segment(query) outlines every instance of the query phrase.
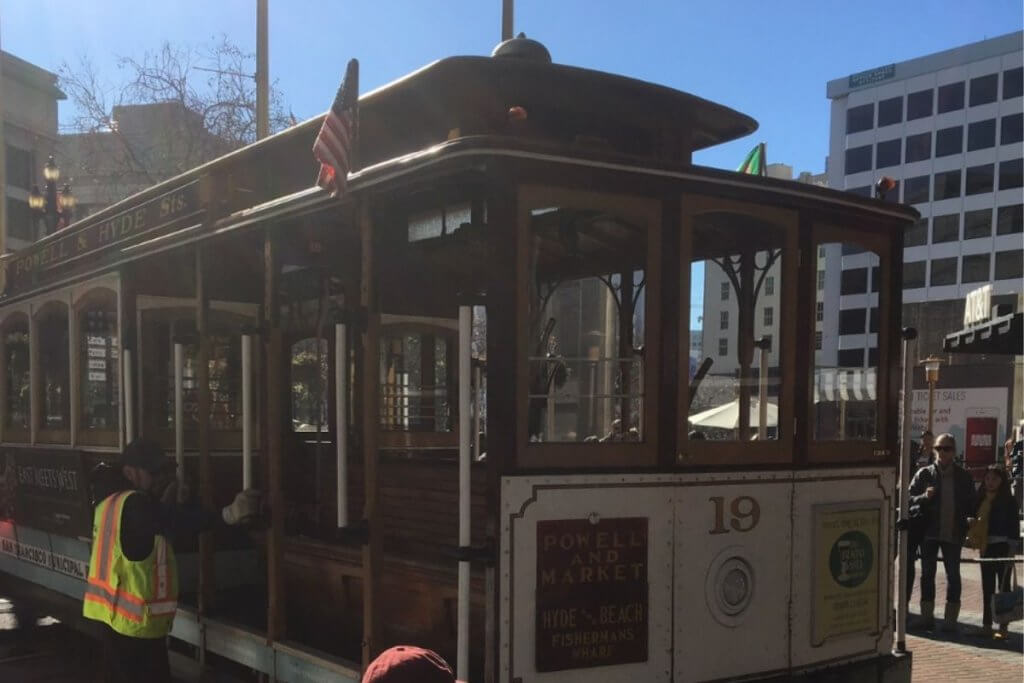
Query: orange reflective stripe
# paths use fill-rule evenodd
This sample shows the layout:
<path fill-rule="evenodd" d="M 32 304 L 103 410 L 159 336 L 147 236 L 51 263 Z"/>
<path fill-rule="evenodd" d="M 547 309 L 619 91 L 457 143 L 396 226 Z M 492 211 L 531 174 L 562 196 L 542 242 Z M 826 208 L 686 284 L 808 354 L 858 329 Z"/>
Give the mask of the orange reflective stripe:
<path fill-rule="evenodd" d="M 139 605 L 145 604 L 145 599 L 125 591 L 118 589 L 107 583 L 96 579 L 90 578 L 88 582 L 89 586 L 94 586 L 104 591 L 109 595 L 119 600 L 124 600 Z"/>
<path fill-rule="evenodd" d="M 142 616 L 132 612 L 120 605 L 112 603 L 104 597 L 90 593 L 86 593 L 84 597 L 85 601 L 97 603 L 105 607 L 131 621 L 142 623 Z"/>
<path fill-rule="evenodd" d="M 103 513 L 97 539 L 94 539 L 94 546 L 98 546 L 97 555 L 96 571 L 95 575 L 105 581 L 109 578 L 111 562 L 111 557 L 113 550 L 113 516 L 117 495 L 106 498 L 104 502 L 106 506 Z"/>

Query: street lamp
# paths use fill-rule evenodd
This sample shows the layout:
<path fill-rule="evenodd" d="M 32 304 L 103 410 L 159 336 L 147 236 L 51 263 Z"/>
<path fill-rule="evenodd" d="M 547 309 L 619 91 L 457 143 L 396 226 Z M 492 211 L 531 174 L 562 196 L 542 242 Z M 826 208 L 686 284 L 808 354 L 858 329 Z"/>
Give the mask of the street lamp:
<path fill-rule="evenodd" d="M 29 205 L 37 219 L 44 220 L 45 225 L 43 236 L 48 235 L 73 223 L 76 201 L 69 184 L 65 183 L 59 194 L 57 187 L 60 176 L 60 170 L 55 163 L 54 158 L 50 155 L 44 167 L 43 172 L 45 183 L 45 193 L 41 193 L 38 185 L 33 185 L 29 199 Z"/>
<path fill-rule="evenodd" d="M 934 394 L 935 386 L 938 382 L 940 367 L 945 361 L 941 358 L 933 356 L 927 358 L 919 361 L 918 365 L 923 366 L 925 371 L 925 378 L 929 386 L 928 403 L 928 415 L 927 428 L 928 432 L 933 432 L 934 398 Z"/>

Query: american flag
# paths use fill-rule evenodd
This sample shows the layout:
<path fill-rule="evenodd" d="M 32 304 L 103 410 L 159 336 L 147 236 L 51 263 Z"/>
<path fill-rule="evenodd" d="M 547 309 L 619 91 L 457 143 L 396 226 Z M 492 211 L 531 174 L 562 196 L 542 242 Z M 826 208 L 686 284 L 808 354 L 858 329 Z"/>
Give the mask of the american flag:
<path fill-rule="evenodd" d="M 358 60 L 350 59 L 343 82 L 317 136 L 313 148 L 314 157 L 321 163 L 317 184 L 335 195 L 344 194 L 348 172 L 351 166 L 351 155 L 358 122 Z"/>

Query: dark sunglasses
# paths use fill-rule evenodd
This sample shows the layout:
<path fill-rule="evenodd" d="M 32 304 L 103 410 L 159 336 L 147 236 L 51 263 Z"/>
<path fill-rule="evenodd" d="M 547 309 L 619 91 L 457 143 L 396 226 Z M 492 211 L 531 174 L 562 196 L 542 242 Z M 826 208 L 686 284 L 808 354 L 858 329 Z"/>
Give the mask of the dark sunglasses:
<path fill-rule="evenodd" d="M 935 445 L 934 450 L 939 451 L 954 451 L 955 447 L 954 446 L 946 445 L 942 445 L 940 446 L 936 446 Z"/>

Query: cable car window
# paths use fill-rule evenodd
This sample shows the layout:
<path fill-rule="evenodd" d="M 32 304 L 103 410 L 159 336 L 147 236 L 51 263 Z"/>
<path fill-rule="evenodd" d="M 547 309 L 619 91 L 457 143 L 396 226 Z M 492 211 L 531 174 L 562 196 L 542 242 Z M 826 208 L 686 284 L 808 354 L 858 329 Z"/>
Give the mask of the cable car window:
<path fill-rule="evenodd" d="M 9 317 L 4 323 L 2 329 L 3 355 L 4 368 L 3 372 L 4 390 L 4 440 L 10 442 L 28 442 L 30 437 L 30 427 L 31 411 L 29 321 L 25 314 L 16 314 Z"/>
<path fill-rule="evenodd" d="M 68 306 L 62 302 L 51 302 L 44 305 L 36 315 L 37 352 L 38 368 L 37 374 L 39 405 L 40 410 L 38 418 L 39 440 L 46 443 L 68 443 L 70 420 L 70 362 Z"/>
<path fill-rule="evenodd" d="M 691 341 L 700 338 L 700 353 L 689 357 L 690 386 L 688 428 L 691 438 L 714 441 L 779 439 L 780 400 L 783 392 L 782 374 L 784 355 L 778 344 L 783 316 L 774 316 L 774 309 L 784 309 L 782 294 L 785 290 L 784 263 L 785 231 L 779 226 L 748 214 L 725 211 L 711 211 L 693 216 L 689 322 Z M 718 320 L 727 316 L 737 322 L 726 329 L 719 329 Z M 731 294 L 725 302 L 716 294 L 728 286 Z"/>
<path fill-rule="evenodd" d="M 111 290 L 102 289 L 91 293 L 76 306 L 78 322 L 77 330 L 78 344 L 79 405 L 80 415 L 78 426 L 80 440 L 95 445 L 117 445 L 118 438 L 120 397 L 120 375 L 119 371 L 120 353 L 116 294 Z"/>
<path fill-rule="evenodd" d="M 307 338 L 294 343 L 291 348 L 291 409 L 293 432 L 328 432 L 328 401 L 329 351 L 327 339 L 321 338 L 317 344 L 317 338 Z"/>
<path fill-rule="evenodd" d="M 528 436 L 531 442 L 582 443 L 640 442 L 644 440 L 644 370 L 647 238 L 648 226 L 605 210 L 558 206 L 535 208 L 530 213 L 530 238 L 528 370 Z"/>
<path fill-rule="evenodd" d="M 450 432 L 454 430 L 453 409 L 455 374 L 455 332 L 438 328 L 437 332 L 403 329 L 391 329 L 381 333 L 380 384 L 381 388 L 380 423 L 384 430 L 423 432 Z"/>
<path fill-rule="evenodd" d="M 879 368 L 877 354 L 871 355 L 865 351 L 879 346 L 879 302 L 881 287 L 869 292 L 866 287 L 856 293 L 824 291 L 826 307 L 838 306 L 839 314 L 825 319 L 824 348 L 815 350 L 811 425 L 814 438 L 820 441 L 875 441 L 879 434 L 878 416 Z M 880 257 L 876 252 L 865 250 L 861 244 L 831 242 L 823 245 L 826 253 L 826 268 L 847 274 L 853 272 L 879 272 Z M 826 325 L 837 325 L 835 329 L 828 329 Z M 868 325 L 868 308 L 872 323 Z"/>

